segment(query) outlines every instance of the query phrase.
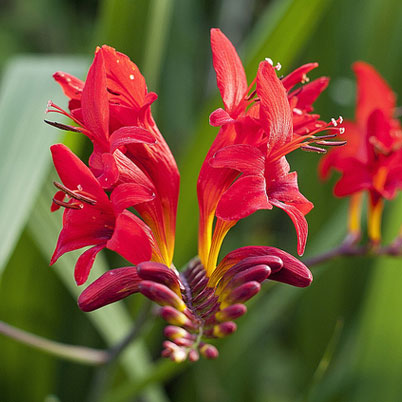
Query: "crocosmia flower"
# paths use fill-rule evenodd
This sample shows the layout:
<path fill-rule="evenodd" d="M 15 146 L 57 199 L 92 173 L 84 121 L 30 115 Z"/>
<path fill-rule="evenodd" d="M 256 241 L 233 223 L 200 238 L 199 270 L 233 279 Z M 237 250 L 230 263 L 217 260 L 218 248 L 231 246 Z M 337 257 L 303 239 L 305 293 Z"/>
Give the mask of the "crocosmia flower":
<path fill-rule="evenodd" d="M 173 264 L 173 256 L 179 183 L 179 174 L 174 159 L 151 114 L 151 105 L 157 96 L 148 90 L 138 67 L 124 55 L 107 46 L 97 49 L 85 83 L 62 71 L 53 75 L 69 99 L 69 112 L 49 101 L 48 112 L 57 112 L 69 117 L 75 122 L 74 126 L 47 120 L 52 126 L 86 135 L 94 146 L 87 166 L 64 145 L 58 144 L 51 147 L 54 163 L 62 183 L 54 182 L 58 190 L 53 199 L 52 210 L 65 207 L 63 225 L 52 260 L 53 264 L 63 253 L 91 245 L 78 259 L 75 269 L 75 278 L 78 285 L 85 283 L 97 254 L 105 248 L 115 251 L 128 261 L 127 266 L 109 270 L 86 288 L 79 297 L 78 304 L 83 311 L 91 311 L 139 292 L 160 305 L 160 314 L 167 323 L 163 355 L 177 361 L 198 359 L 200 354 L 208 358 L 217 358 L 218 351 L 207 340 L 226 336 L 237 330 L 234 320 L 246 312 L 245 302 L 259 292 L 262 282 L 269 279 L 300 287 L 309 286 L 313 277 L 306 266 L 296 258 L 279 249 L 265 246 L 249 246 L 234 250 L 219 260 L 219 252 L 226 233 L 240 220 L 260 209 L 280 208 L 288 214 L 297 229 L 299 255 L 303 253 L 307 236 L 307 224 L 305 216 L 313 206 L 299 191 L 296 172 L 291 172 L 285 155 L 298 148 L 322 152 L 319 146 L 340 144 L 326 140 L 338 134 L 340 120 L 324 123 L 313 112 L 312 104 L 329 82 L 324 77 L 303 86 L 297 86 L 308 81 L 306 73 L 318 65 L 309 63 L 280 80 L 277 75 L 278 65 L 274 66 L 269 59 L 261 62 L 255 79 L 248 85 L 242 64 L 233 46 L 220 30 L 212 29 L 211 36 L 214 67 L 224 106 L 210 115 L 210 124 L 221 128 L 202 166 L 197 187 L 200 211 L 199 256 L 190 261 L 186 269 L 179 273 Z M 328 134 L 317 136 L 324 130 L 329 130 Z"/>
<path fill-rule="evenodd" d="M 334 149 L 324 157 L 321 163 L 320 170 L 322 177 L 326 178 L 331 168 L 341 172 L 342 176 L 335 186 L 334 192 L 338 197 L 351 196 L 349 219 L 349 232 L 357 239 L 360 234 L 360 220 L 362 196 L 363 192 L 368 192 L 369 198 L 368 233 L 371 240 L 374 244 L 379 244 L 381 237 L 381 218 L 384 199 L 390 200 L 395 197 L 397 190 L 402 188 L 402 132 L 399 120 L 395 118 L 396 110 L 396 97 L 386 82 L 372 66 L 363 62 L 356 62 L 353 67 L 357 80 L 357 101 L 355 121 L 345 121 L 347 145 L 338 149 Z"/>

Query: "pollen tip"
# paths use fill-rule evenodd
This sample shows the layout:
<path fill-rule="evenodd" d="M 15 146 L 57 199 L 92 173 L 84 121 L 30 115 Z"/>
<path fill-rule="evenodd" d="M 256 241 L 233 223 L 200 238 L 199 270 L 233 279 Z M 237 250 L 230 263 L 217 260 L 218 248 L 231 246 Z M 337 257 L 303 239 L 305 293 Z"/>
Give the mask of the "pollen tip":
<path fill-rule="evenodd" d="M 273 62 L 271 58 L 267 57 L 266 59 L 265 57 L 265 61 L 266 61 L 272 66 L 273 66 Z"/>

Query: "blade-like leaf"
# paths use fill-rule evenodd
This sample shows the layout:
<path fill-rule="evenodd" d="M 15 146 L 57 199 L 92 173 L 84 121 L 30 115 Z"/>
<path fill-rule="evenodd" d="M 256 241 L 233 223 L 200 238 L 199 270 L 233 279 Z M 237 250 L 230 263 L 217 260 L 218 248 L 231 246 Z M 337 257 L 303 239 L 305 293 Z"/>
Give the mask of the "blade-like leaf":
<path fill-rule="evenodd" d="M 54 102 L 64 104 L 62 91 L 56 91 L 57 85 L 50 76 L 56 71 L 62 69 L 79 76 L 83 74 L 87 66 L 86 60 L 74 57 L 19 57 L 9 63 L 3 76 L 0 96 L 0 185 L 2 196 L 0 207 L 0 271 L 3 269 L 13 249 L 32 207 L 48 169 L 50 161 L 49 145 L 59 139 L 57 131 L 43 123 L 44 113 L 48 100 L 52 97 Z"/>

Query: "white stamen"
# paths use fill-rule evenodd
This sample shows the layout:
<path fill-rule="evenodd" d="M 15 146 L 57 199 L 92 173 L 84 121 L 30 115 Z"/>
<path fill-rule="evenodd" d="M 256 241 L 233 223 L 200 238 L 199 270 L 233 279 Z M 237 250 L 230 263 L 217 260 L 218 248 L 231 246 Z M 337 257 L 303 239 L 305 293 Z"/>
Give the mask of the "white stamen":
<path fill-rule="evenodd" d="M 266 61 L 270 64 L 272 65 L 270 66 L 273 66 L 273 62 L 271 58 L 265 58 L 265 62 Z"/>
<path fill-rule="evenodd" d="M 80 191 L 82 191 L 83 188 L 82 187 L 79 183 L 77 186 L 77 189 Z"/>
<path fill-rule="evenodd" d="M 121 61 L 118 59 L 116 59 L 116 63 L 119 63 Z"/>
<path fill-rule="evenodd" d="M 302 111 L 301 110 L 297 108 L 293 108 L 293 112 L 298 115 L 302 115 Z"/>
<path fill-rule="evenodd" d="M 132 74 L 130 74 L 129 78 L 132 80 L 134 80 L 134 75 Z"/>
<path fill-rule="evenodd" d="M 275 67 L 275 68 L 278 72 L 281 68 L 282 67 L 280 63 L 278 62 Z"/>
<path fill-rule="evenodd" d="M 334 127 L 336 127 L 338 125 L 337 121 L 333 118 L 331 118 L 331 121 Z"/>
<path fill-rule="evenodd" d="M 340 134 L 344 134 L 345 130 L 344 126 L 343 128 L 342 126 L 339 130 Z"/>
<path fill-rule="evenodd" d="M 339 124 L 342 124 L 344 120 L 342 116 L 339 116 Z"/>

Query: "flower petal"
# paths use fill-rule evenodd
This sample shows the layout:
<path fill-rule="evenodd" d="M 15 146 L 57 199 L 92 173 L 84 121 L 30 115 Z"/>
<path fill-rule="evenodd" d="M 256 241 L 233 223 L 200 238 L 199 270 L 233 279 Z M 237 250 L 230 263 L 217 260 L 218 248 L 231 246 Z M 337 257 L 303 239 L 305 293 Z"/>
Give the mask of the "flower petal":
<path fill-rule="evenodd" d="M 216 152 L 214 156 L 209 160 L 209 164 L 213 167 L 218 168 L 228 168 L 233 169 L 248 175 L 254 175 L 263 174 L 265 166 L 265 158 L 262 152 L 257 148 L 253 146 L 244 144 L 240 144 L 236 145 L 233 145 L 222 148 Z"/>
<path fill-rule="evenodd" d="M 106 83 L 106 74 L 104 62 L 101 52 L 97 51 L 93 62 L 89 70 L 81 98 L 82 110 L 82 114 L 85 127 L 92 132 L 92 134 L 96 140 L 96 144 L 102 148 L 104 152 L 109 150 L 108 143 L 109 131 L 109 106 Z"/>
<path fill-rule="evenodd" d="M 119 185 L 115 188 L 111 194 L 111 201 L 116 213 L 120 213 L 125 209 L 136 205 L 140 203 L 151 201 L 155 198 L 155 193 L 150 189 L 140 184 L 134 183 L 124 183 Z"/>
<path fill-rule="evenodd" d="M 272 150 L 290 141 L 292 137 L 292 116 L 289 103 L 285 89 L 276 74 L 276 71 L 269 62 L 264 61 L 260 63 L 257 75 L 257 83 L 256 90 L 261 104 L 260 113 L 265 129 L 268 134 L 268 143 Z"/>
<path fill-rule="evenodd" d="M 70 100 L 80 100 L 81 98 L 82 91 L 84 87 L 84 82 L 77 78 L 67 73 L 59 71 L 55 73 L 54 72 L 53 77 L 57 83 L 61 86 L 64 93 Z"/>
<path fill-rule="evenodd" d="M 106 247 L 106 243 L 101 244 L 93 247 L 85 251 L 78 259 L 75 266 L 74 276 L 76 281 L 77 285 L 81 285 L 86 282 L 94 262 L 97 254 Z"/>
<path fill-rule="evenodd" d="M 380 109 L 385 113 L 388 118 L 392 118 L 396 102 L 395 95 L 389 86 L 377 71 L 370 64 L 363 62 L 357 62 L 353 64 L 353 69 L 356 75 L 357 81 L 357 101 L 356 120 L 360 128 L 364 129 L 366 125 L 369 116 L 374 109 Z"/>
<path fill-rule="evenodd" d="M 245 72 L 241 61 L 234 47 L 227 37 L 218 29 L 211 29 L 211 44 L 213 59 L 213 64 L 216 74 L 218 87 L 221 94 L 225 109 L 229 114 L 234 111 L 235 107 L 241 102 L 245 95 L 248 87 Z"/>
<path fill-rule="evenodd" d="M 263 176 L 249 175 L 251 176 L 243 176 L 236 180 L 222 196 L 218 204 L 216 211 L 216 216 L 221 219 L 226 220 L 239 220 L 261 209 L 272 209 L 272 206 L 268 200 L 266 192 L 266 184 Z"/>
<path fill-rule="evenodd" d="M 230 124 L 235 122 L 235 120 L 230 116 L 228 112 L 227 112 L 221 108 L 219 108 L 212 112 L 209 118 L 209 122 L 211 126 L 215 127 L 219 127 L 225 124 Z"/>
<path fill-rule="evenodd" d="M 152 247 L 154 242 L 152 237 L 152 233 L 145 223 L 129 211 L 125 210 L 117 217 L 115 228 L 113 235 L 107 243 L 107 248 L 117 252 L 126 259 L 134 264 L 151 260 L 152 254 Z"/>
<path fill-rule="evenodd" d="M 135 267 L 123 267 L 108 271 L 86 288 L 81 294 L 78 300 L 78 305 L 80 309 L 86 312 L 92 311 L 104 306 L 122 299 L 134 293 L 138 292 L 138 287 L 140 280 Z"/>
<path fill-rule="evenodd" d="M 282 83 L 286 90 L 288 91 L 294 87 L 297 84 L 301 82 L 305 82 L 306 80 L 306 74 L 313 69 L 318 67 L 318 63 L 309 63 L 301 66 L 286 76 L 282 79 Z"/>
<path fill-rule="evenodd" d="M 110 152 L 113 153 L 118 147 L 129 144 L 135 143 L 154 144 L 156 140 L 153 134 L 147 130 L 140 127 L 134 126 L 126 126 L 122 127 L 115 131 L 113 133 L 110 137 Z"/>

